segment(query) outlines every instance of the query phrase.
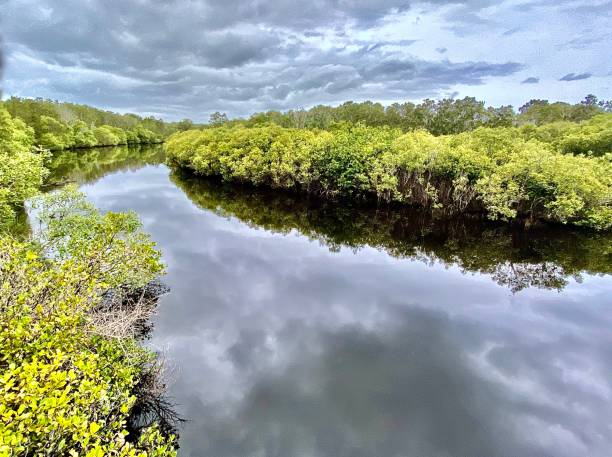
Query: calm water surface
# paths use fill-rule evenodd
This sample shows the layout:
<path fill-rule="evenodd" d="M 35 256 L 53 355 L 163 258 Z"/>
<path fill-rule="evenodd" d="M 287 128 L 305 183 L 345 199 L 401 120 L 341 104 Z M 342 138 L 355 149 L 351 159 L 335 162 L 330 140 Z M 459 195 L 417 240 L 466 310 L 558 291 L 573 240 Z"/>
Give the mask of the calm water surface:
<path fill-rule="evenodd" d="M 610 456 L 612 444 L 612 238 L 569 231 L 515 235 L 502 228 L 469 222 L 435 223 L 417 215 L 351 208 L 195 180 L 171 172 L 158 149 L 102 149 L 56 156 L 52 181 L 77 180 L 93 202 L 103 210 L 135 210 L 163 253 L 169 271 L 165 279 L 172 291 L 161 301 L 150 346 L 164 352 L 169 371 L 169 391 L 186 422 L 180 429 L 181 456 L 241 457 L 444 456 L 480 457 L 551 456 Z"/>

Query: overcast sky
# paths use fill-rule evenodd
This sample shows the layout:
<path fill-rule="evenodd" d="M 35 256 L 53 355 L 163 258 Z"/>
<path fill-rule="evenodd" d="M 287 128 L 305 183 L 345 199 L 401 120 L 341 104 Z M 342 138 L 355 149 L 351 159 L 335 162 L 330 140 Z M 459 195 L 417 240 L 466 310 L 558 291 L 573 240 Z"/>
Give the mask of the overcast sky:
<path fill-rule="evenodd" d="M 337 104 L 347 100 L 389 102 L 472 95 L 493 105 L 511 104 L 517 107 L 532 97 L 576 102 L 591 92 L 602 98 L 612 98 L 612 0 L 437 0 L 421 3 L 398 0 L 59 0 L 0 0 L 1 27 L 4 44 L 4 97 L 12 95 L 49 98 L 84 103 L 121 112 L 129 111 L 171 119 L 190 118 L 204 122 L 212 111 L 226 112 L 231 116 L 244 116 L 256 111 L 308 107 L 318 103 Z"/>

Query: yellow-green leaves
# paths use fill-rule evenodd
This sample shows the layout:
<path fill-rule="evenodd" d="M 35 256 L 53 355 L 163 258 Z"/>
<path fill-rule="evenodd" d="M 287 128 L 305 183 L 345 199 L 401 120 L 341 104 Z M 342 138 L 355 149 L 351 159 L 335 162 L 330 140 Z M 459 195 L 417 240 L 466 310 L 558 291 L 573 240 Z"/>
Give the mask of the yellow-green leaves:
<path fill-rule="evenodd" d="M 580 123 L 564 122 L 556 122 L 542 125 L 538 127 L 527 125 L 521 128 L 522 135 L 526 138 L 534 138 L 550 144 L 558 151 L 568 154 L 591 154 L 595 156 L 601 156 L 607 153 L 612 153 L 612 113 L 602 113 Z"/>
<path fill-rule="evenodd" d="M 68 186 L 58 192 L 46 194 L 35 199 L 33 205 L 38 210 L 35 216 L 45 229 L 35 234 L 35 239 L 43 248 L 46 255 L 63 261 L 70 259 L 83 265 L 87 265 L 87 273 L 96 279 L 98 285 L 107 289 L 120 286 L 141 287 L 163 272 L 159 253 L 148 236 L 140 230 L 141 224 L 134 213 L 118 213 L 110 212 L 102 214 L 87 201 L 84 195 L 73 186 Z"/>
<path fill-rule="evenodd" d="M 375 196 L 381 200 L 408 203 L 447 214 L 469 211 L 487 212 L 490 218 L 543 220 L 587 226 L 598 229 L 610 229 L 612 167 L 609 153 L 598 158 L 566 154 L 571 135 L 559 141 L 555 139 L 563 129 L 556 125 L 518 129 L 509 127 L 481 128 L 455 135 L 435 136 L 425 131 L 416 131 L 403 134 L 398 130 L 354 124 L 337 124 L 328 131 L 283 128 L 276 125 L 247 128 L 240 126 L 188 131 L 171 136 L 165 145 L 170 163 L 203 175 L 284 188 L 294 188 L 326 196 Z M 612 131 L 608 126 L 611 115 L 594 116 L 583 124 L 570 124 L 567 131 L 594 131 L 597 138 L 608 138 Z M 598 143 L 599 151 L 610 150 L 603 140 Z"/>
<path fill-rule="evenodd" d="M 13 119 L 5 109 L 0 106 L 0 229 L 11 222 L 14 217 L 14 209 L 19 205 L 23 204 L 24 200 L 36 194 L 47 172 L 43 165 L 46 155 L 33 150 L 34 136 L 33 130 L 25 125 L 20 119 Z"/>
<path fill-rule="evenodd" d="M 78 239 L 83 234 L 76 223 L 65 230 L 56 229 L 67 238 L 65 254 L 49 257 L 44 257 L 45 248 L 31 242 L 20 243 L 7 238 L 0 238 L 0 380 L 0 455 L 56 455 L 175 456 L 173 438 L 166 439 L 155 429 L 146 432 L 138 443 L 126 441 L 126 421 L 134 403 L 133 388 L 152 355 L 130 338 L 116 339 L 99 336 L 91 313 L 101 305 L 101 294 L 112 284 L 126 286 L 132 279 L 136 285 L 160 270 L 159 255 L 145 238 L 143 247 L 138 245 L 139 238 L 131 238 L 139 225 L 131 216 L 124 220 L 118 215 L 108 218 L 92 212 L 93 231 L 90 245 L 82 244 Z M 126 267 L 137 268 L 140 262 L 146 264 L 139 271 L 127 273 Z M 131 256 L 136 264 L 115 266 L 113 262 L 128 262 Z M 114 237 L 121 238 L 121 244 L 111 242 Z"/>

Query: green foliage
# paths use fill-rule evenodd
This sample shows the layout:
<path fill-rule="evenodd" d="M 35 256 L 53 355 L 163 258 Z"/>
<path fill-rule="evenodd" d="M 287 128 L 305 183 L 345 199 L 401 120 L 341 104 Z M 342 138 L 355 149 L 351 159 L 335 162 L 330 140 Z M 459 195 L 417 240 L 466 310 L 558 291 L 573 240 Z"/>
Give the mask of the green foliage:
<path fill-rule="evenodd" d="M 19 119 L 13 119 L 5 109 L 0 106 L 0 229 L 10 223 L 15 215 L 15 208 L 23 204 L 24 200 L 36 194 L 46 174 L 44 163 L 45 155 L 33 150 L 34 134 L 32 129 L 26 126 L 24 122 Z"/>
<path fill-rule="evenodd" d="M 529 125 L 521 128 L 521 132 L 525 138 L 534 138 L 552 145 L 559 151 L 569 154 L 592 154 L 597 156 L 601 156 L 607 153 L 612 153 L 612 113 L 607 113 L 594 116 L 589 119 L 579 123 L 574 123 L 566 121 L 561 121 L 543 125 L 538 127 Z"/>
<path fill-rule="evenodd" d="M 172 456 L 176 454 L 172 436 L 166 439 L 154 425 L 137 437 L 130 437 L 126 428 L 127 420 L 136 399 L 132 392 L 143 375 L 155 361 L 154 356 L 142 348 L 130 337 L 103 337 L 94 317 L 99 319 L 102 297 L 111 290 L 128 292 L 143 286 L 163 271 L 159 253 L 147 236 L 140 231 L 140 223 L 134 214 L 98 213 L 75 188 L 48 195 L 33 200 L 39 225 L 33 238 L 24 244 L 5 237 L 0 239 L 0 455 Z M 34 148 L 37 138 L 33 129 L 0 106 L 0 222 L 5 227 L 15 215 L 15 209 L 37 193 L 46 174 L 43 164 L 46 156 Z M 97 143 L 94 133 L 84 122 L 76 121 L 72 127 L 44 114 L 38 120 L 38 143 L 52 149 L 62 149 L 72 144 L 84 147 Z M 121 141 L 127 141 L 125 133 L 117 127 L 108 127 L 108 132 Z"/>
<path fill-rule="evenodd" d="M 141 126 L 137 126 L 129 131 L 132 135 L 135 143 L 146 144 L 157 143 L 161 142 L 161 137 L 157 134 L 152 131 Z"/>
<path fill-rule="evenodd" d="M 517 119 L 519 124 L 534 124 L 539 126 L 544 124 L 563 121 L 578 122 L 586 120 L 604 111 L 603 107 L 596 104 L 583 102 L 578 104 L 572 105 L 567 103 L 561 102 L 550 103 L 546 100 L 540 100 L 534 99 L 519 108 L 519 115 Z"/>
<path fill-rule="evenodd" d="M 87 311 L 99 300 L 92 292 L 99 287 L 93 276 L 87 275 L 87 265 L 79 261 L 60 263 L 39 257 L 30 245 L 1 240 L 0 245 L 0 283 L 3 292 L 0 301 L 0 416 L 0 452 L 4 455 L 118 455 L 174 455 L 170 442 L 166 442 L 156 430 L 150 430 L 137 444 L 127 442 L 126 421 L 130 410 L 135 401 L 131 391 L 143 367 L 150 362 L 150 355 L 136 345 L 103 338 L 95 334 L 88 320 Z M 158 448 L 156 452 L 146 454 L 146 449 Z"/>
<path fill-rule="evenodd" d="M 82 121 L 89 126 L 96 126 L 107 125 L 127 130 L 133 129 L 139 126 L 153 132 L 160 137 L 164 137 L 178 130 L 177 123 L 168 123 L 152 117 L 143 117 L 133 114 L 119 114 L 84 105 L 37 98 L 36 99 L 11 97 L 2 103 L 12 116 L 21 118 L 29 125 L 36 128 L 37 123 L 41 116 L 45 115 L 67 124 L 71 124 L 78 120 Z"/>
<path fill-rule="evenodd" d="M 275 187 L 295 188 L 325 196 L 332 195 L 359 197 L 375 196 L 388 202 L 395 201 L 423 206 L 433 211 L 454 214 L 469 211 L 486 211 L 492 219 L 545 220 L 589 226 L 598 229 L 612 228 L 611 200 L 612 170 L 609 155 L 599 158 L 572 156 L 558 151 L 549 144 L 535 139 L 525 140 L 514 127 L 482 128 L 456 135 L 435 136 L 425 131 L 416 131 L 403 134 L 397 129 L 346 124 L 337 124 L 329 131 L 282 128 L 276 125 L 248 128 L 239 126 L 178 133 L 168 139 L 165 146 L 170 163 L 190 169 L 198 174 Z"/>
<path fill-rule="evenodd" d="M 322 134 L 318 144 L 312 149 L 312 158 L 311 173 L 318 187 L 325 193 L 348 195 L 362 195 L 372 188 L 372 180 L 374 169 L 381 156 L 389 151 L 393 140 L 400 135 L 401 131 L 384 127 L 367 127 L 363 125 L 357 125 L 343 124 L 338 126 L 329 134 Z"/>
<path fill-rule="evenodd" d="M 96 145 L 103 146 L 115 146 L 120 144 L 120 139 L 114 130 L 109 126 L 104 125 L 95 128 L 93 132 L 96 139 Z M 127 137 L 126 142 L 127 144 Z"/>
<path fill-rule="evenodd" d="M 158 254 L 144 235 L 137 235 L 138 225 L 133 216 L 112 214 L 100 215 L 73 189 L 66 193 L 47 197 L 40 202 L 39 216 L 50 233 L 39 234 L 38 241 L 19 243 L 7 238 L 0 239 L 0 424 L 0 455 L 175 456 L 173 438 L 164 438 L 154 426 L 136 440 L 126 430 L 127 419 L 136 400 L 132 392 L 141 375 L 154 361 L 154 356 L 130 338 L 111 338 L 100 335 L 94 317 L 105 291 L 118 286 L 135 287 L 150 279 L 162 270 Z"/>
<path fill-rule="evenodd" d="M 318 105 L 309 110 L 291 111 L 284 113 L 273 111 L 255 114 L 242 123 L 249 127 L 274 124 L 286 127 L 326 129 L 333 129 L 335 124 L 344 122 L 353 123 L 362 123 L 368 126 L 372 126 L 397 128 L 406 131 L 418 129 L 425 129 L 436 135 L 456 133 L 471 130 L 480 126 L 511 126 L 515 116 L 512 107 L 504 106 L 497 108 L 485 107 L 484 103 L 470 97 L 462 99 L 445 99 L 438 101 L 428 99 L 417 105 L 409 102 L 401 104 L 397 103 L 385 107 L 381 104 L 368 101 L 360 103 L 347 102 L 337 107 Z"/>
<path fill-rule="evenodd" d="M 72 123 L 73 136 L 74 140 L 73 144 L 75 148 L 84 148 L 93 147 L 97 145 L 97 139 L 92 129 L 88 127 L 86 123 L 80 120 Z"/>
<path fill-rule="evenodd" d="M 461 133 L 483 127 L 509 127 L 521 125 L 542 125 L 559 121 L 580 122 L 610 110 L 611 101 L 599 101 L 593 96 L 587 96 L 583 102 L 573 105 L 560 102 L 551 104 L 546 100 L 532 100 L 519 109 L 519 114 L 515 113 L 513 106 L 487 107 L 483 102 L 471 97 L 460 99 L 449 98 L 440 100 L 427 99 L 418 104 L 409 102 L 392 104 L 387 106 L 369 101 L 359 103 L 348 101 L 336 107 L 318 105 L 308 110 L 291 110 L 286 112 L 272 111 L 256 113 L 245 120 L 229 120 L 218 112 L 213 115 L 209 123 L 211 127 L 238 125 L 249 127 L 263 126 L 273 124 L 288 128 L 331 129 L 339 122 L 362 123 L 369 126 L 398 128 L 405 132 L 416 130 L 426 130 L 435 135 L 444 135 Z"/>
<path fill-rule="evenodd" d="M 149 144 L 161 142 L 164 137 L 179 129 L 179 123 L 165 123 L 160 120 L 152 118 L 144 118 L 131 114 L 120 115 L 86 106 L 40 99 L 24 99 L 16 97 L 12 97 L 1 104 L 12 116 L 21 119 L 34 130 L 35 136 L 34 144 L 49 150 L 60 150 L 101 146 L 112 146 L 130 144 Z"/>
<path fill-rule="evenodd" d="M 493 217 L 502 217 L 513 218 L 520 214 L 526 214 L 533 219 L 543 218 L 564 223 L 570 222 L 599 229 L 608 229 L 612 227 L 612 170 L 610 159 L 598 159 L 560 154 L 543 147 L 541 143 L 531 141 L 527 143 L 518 151 L 491 173 L 479 180 L 476 187 L 483 201 Z"/>
<path fill-rule="evenodd" d="M 37 143 L 40 147 L 51 150 L 62 150 L 71 147 L 74 143 L 74 137 L 71 127 L 67 124 L 48 116 L 41 116 L 36 129 L 36 137 Z"/>
<path fill-rule="evenodd" d="M 60 192 L 45 194 L 33 200 L 33 207 L 37 210 L 36 217 L 42 229 L 37 231 L 34 238 L 42 248 L 45 255 L 60 261 L 71 259 L 80 261 L 87 257 L 89 263 L 95 261 L 95 268 L 90 270 L 92 275 L 96 272 L 96 281 L 110 288 L 125 286 L 135 288 L 142 287 L 162 271 L 159 252 L 154 249 L 155 245 L 146 234 L 140 231 L 141 225 L 135 213 L 119 213 L 109 212 L 102 214 L 73 186 L 67 186 Z M 98 253 L 95 257 L 92 253 Z"/>

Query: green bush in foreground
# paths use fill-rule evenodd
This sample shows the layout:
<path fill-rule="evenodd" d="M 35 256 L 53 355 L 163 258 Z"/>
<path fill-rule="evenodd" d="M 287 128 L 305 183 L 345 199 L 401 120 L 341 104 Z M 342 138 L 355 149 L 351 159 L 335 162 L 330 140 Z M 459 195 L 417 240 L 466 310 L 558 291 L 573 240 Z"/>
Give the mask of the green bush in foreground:
<path fill-rule="evenodd" d="M 253 128 L 227 127 L 182 132 L 170 136 L 165 145 L 170 163 L 205 176 L 219 176 L 225 179 L 282 188 L 293 188 L 326 196 L 346 196 L 359 198 L 371 195 L 388 202 L 394 201 L 425 207 L 432 211 L 453 214 L 470 211 L 486 211 L 491 219 L 534 221 L 541 220 L 580 225 L 600 229 L 612 228 L 612 152 L 608 151 L 598 157 L 564 154 L 553 145 L 534 138 L 524 138 L 516 128 L 481 128 L 455 135 L 436 136 L 424 131 L 406 132 L 386 127 L 369 127 L 359 124 L 339 124 L 329 131 L 284 128 L 274 125 Z"/>
<path fill-rule="evenodd" d="M 139 224 L 134 215 L 109 213 L 102 215 L 93 208 L 73 188 L 64 193 L 48 195 L 38 202 L 38 216 L 44 228 L 29 242 L 17 242 L 6 237 L 0 239 L 0 455 L 167 456 L 175 455 L 173 437 L 165 438 L 154 424 L 136 439 L 127 433 L 127 419 L 137 399 L 132 393 L 140 378 L 155 362 L 155 356 L 139 346 L 124 325 L 131 316 L 113 311 L 107 314 L 101 306 L 103 294 L 109 290 L 132 290 L 143 285 L 162 271 L 159 255 L 151 241 L 139 231 Z"/>

